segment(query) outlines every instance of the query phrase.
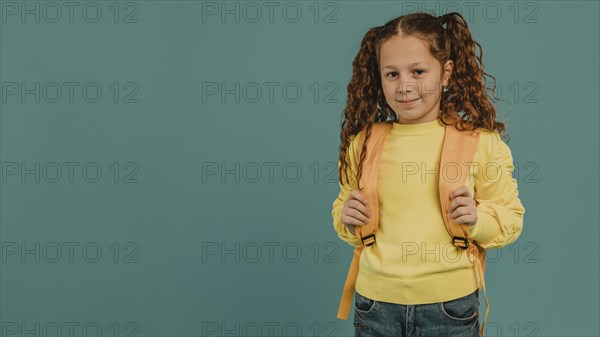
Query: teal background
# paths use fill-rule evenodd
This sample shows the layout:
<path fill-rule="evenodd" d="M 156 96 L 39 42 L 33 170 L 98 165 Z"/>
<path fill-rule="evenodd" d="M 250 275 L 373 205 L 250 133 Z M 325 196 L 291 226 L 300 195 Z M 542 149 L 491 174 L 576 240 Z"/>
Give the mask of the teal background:
<path fill-rule="evenodd" d="M 95 1 L 103 13 L 96 24 L 84 21 L 80 9 L 88 2 L 80 2 L 70 23 L 65 10 L 56 24 L 30 16 L 7 15 L 12 3 L 34 7 L 35 1 L 1 1 L 0 74 L 3 95 L 0 107 L 0 159 L 3 179 L 0 184 L 0 318 L 3 336 L 16 336 L 33 329 L 34 336 L 55 335 L 57 326 L 65 337 L 72 323 L 75 336 L 95 335 L 98 327 L 102 336 L 161 336 L 256 335 L 258 326 L 261 335 L 352 336 L 353 322 L 338 320 L 335 316 L 353 249 L 337 238 L 332 226 L 331 206 L 338 193 L 336 168 L 340 121 L 353 60 L 365 31 L 411 10 L 410 4 L 392 1 L 293 2 L 303 10 L 297 23 L 286 22 L 280 11 L 288 2 L 277 2 L 271 23 L 262 2 L 263 17 L 256 23 L 249 22 L 252 8 L 236 23 L 233 15 L 202 18 L 203 8 L 213 3 L 197 1 L 138 1 L 117 3 L 121 15 L 114 23 L 114 2 Z M 599 336 L 599 87 L 599 3 L 595 1 L 540 1 L 536 2 L 478 2 L 470 16 L 467 3 L 411 2 L 437 15 L 459 9 L 465 15 L 476 40 L 482 45 L 486 71 L 496 77 L 504 102 L 499 104 L 499 119 L 507 123 L 521 199 L 526 209 L 524 230 L 517 243 L 489 253 L 486 282 L 491 308 L 486 331 L 488 336 Z M 9 84 L 62 82 L 99 83 L 103 95 L 97 103 L 86 102 L 76 89 L 73 103 L 64 96 L 57 102 L 6 94 Z M 253 85 L 237 103 L 232 95 L 202 97 L 203 82 L 229 85 L 256 83 L 264 90 L 255 103 Z M 87 163 L 96 163 L 103 171 L 98 182 L 85 181 L 80 170 Z M 48 169 L 37 183 L 33 174 L 20 178 L 21 163 L 33 171 L 36 162 Z M 280 92 L 285 83 L 296 84 L 303 90 L 298 102 L 287 102 L 296 95 L 292 85 L 285 98 Z M 82 247 L 88 244 L 86 258 L 94 258 L 97 246 L 103 251 L 95 263 L 83 258 Z M 264 82 L 279 82 L 271 102 Z M 65 162 L 79 163 L 71 183 Z M 222 163 L 227 167 L 203 178 L 206 169 Z M 116 103 L 110 87 L 116 81 L 121 91 Z M 54 183 L 55 167 L 56 162 L 64 174 Z M 75 245 L 73 258 L 69 259 L 68 243 Z M 481 293 L 481 323 L 486 303 Z M 15 176 L 7 173 L 14 164 L 19 170 Z M 219 247 L 217 255 L 207 254 L 207 249 Z M 227 1 L 231 9 L 245 2 Z M 272 162 L 275 169 L 270 178 L 267 164 Z M 62 255 L 52 262 L 58 244 Z M 494 23 L 494 8 L 503 12 Z M 49 6 L 46 20 L 55 13 Z M 262 174 L 254 180 L 257 165 Z M 93 165 L 86 177 L 95 176 Z"/>

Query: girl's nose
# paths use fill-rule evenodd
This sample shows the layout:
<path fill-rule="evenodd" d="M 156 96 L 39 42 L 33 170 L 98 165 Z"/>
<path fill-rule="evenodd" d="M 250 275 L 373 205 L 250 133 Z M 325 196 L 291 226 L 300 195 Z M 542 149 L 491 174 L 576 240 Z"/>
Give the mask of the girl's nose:
<path fill-rule="evenodd" d="M 405 83 L 400 83 L 402 84 L 398 85 L 397 90 L 398 93 L 409 94 L 415 92 L 417 88 L 416 84 L 413 82 L 407 82 Z"/>

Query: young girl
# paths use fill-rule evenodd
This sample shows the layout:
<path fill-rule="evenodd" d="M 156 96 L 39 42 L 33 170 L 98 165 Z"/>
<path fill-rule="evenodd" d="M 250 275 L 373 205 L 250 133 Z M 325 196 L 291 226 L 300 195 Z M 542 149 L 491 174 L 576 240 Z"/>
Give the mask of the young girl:
<path fill-rule="evenodd" d="M 464 19 L 458 12 L 436 17 L 422 12 L 401 16 L 367 32 L 353 63 L 353 75 L 348 87 L 348 98 L 343 117 L 339 161 L 340 192 L 333 204 L 333 226 L 340 238 L 354 247 L 366 245 L 362 238 L 356 235 L 356 229 L 370 222 L 373 209 L 358 185 L 362 174 L 370 131 L 375 123 L 393 123 L 382 147 L 377 179 L 378 228 L 375 241 L 360 252 L 359 269 L 355 284 L 354 313 L 355 336 L 477 336 L 479 328 L 479 284 L 474 276 L 474 266 L 467 255 L 451 244 L 452 238 L 446 230 L 438 190 L 439 162 L 447 126 L 454 127 L 462 132 L 479 131 L 479 138 L 466 185 L 451 191 L 447 217 L 459 224 L 468 225 L 469 236 L 480 248 L 499 248 L 515 241 L 521 233 L 525 211 L 518 196 L 517 183 L 512 176 L 514 168 L 510 149 L 500 138 L 500 132 L 505 133 L 505 125 L 496 120 L 496 111 L 486 91 L 485 75 L 495 78 L 484 72 L 480 45 L 474 40 Z M 360 149 L 358 134 L 364 130 L 366 139 Z M 479 46 L 480 54 L 476 55 L 475 46 Z"/>

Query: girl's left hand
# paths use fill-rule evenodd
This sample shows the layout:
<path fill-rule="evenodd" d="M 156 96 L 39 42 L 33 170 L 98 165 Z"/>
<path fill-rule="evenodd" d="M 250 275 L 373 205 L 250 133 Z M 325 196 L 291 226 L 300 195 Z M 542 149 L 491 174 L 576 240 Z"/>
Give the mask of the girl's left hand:
<path fill-rule="evenodd" d="M 475 225 L 478 219 L 477 215 L 476 202 L 465 185 L 453 191 L 450 195 L 450 200 L 451 200 L 448 211 L 449 213 L 449 218 L 460 224 L 471 225 L 469 226 Z"/>

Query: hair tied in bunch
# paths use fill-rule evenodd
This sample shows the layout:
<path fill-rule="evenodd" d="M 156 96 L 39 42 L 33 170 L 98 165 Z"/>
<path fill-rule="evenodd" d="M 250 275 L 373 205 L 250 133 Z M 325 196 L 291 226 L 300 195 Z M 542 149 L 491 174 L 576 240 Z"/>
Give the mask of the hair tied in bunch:
<path fill-rule="evenodd" d="M 447 28 L 443 26 L 447 22 L 448 14 L 445 14 L 437 17 L 437 21 L 443 28 Z"/>

